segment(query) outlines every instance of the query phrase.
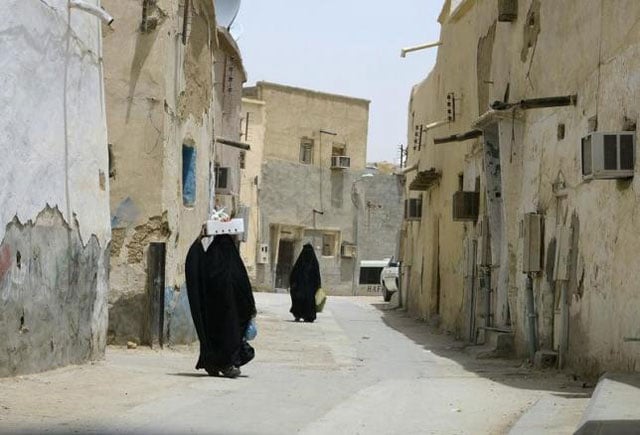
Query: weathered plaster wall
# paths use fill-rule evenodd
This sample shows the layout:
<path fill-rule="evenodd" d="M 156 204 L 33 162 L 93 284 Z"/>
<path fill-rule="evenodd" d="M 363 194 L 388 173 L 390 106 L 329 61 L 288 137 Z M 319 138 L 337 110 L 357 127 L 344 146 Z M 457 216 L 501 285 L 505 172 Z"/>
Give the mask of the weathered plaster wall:
<path fill-rule="evenodd" d="M 300 142 L 303 137 L 314 139 L 314 150 L 313 161 L 314 165 L 326 168 L 330 167 L 330 160 L 333 143 L 346 144 L 347 155 L 351 158 L 351 169 L 356 170 L 363 170 L 366 164 L 366 154 L 369 112 L 369 101 L 355 98 L 323 93 L 264 82 L 257 82 L 257 98 L 266 102 L 267 129 L 265 135 L 265 158 L 287 160 L 299 162 L 300 156 Z M 320 133 L 320 130 L 337 133 L 337 137 Z"/>
<path fill-rule="evenodd" d="M 104 2 L 116 19 L 116 31 L 105 36 L 107 67 L 108 116 L 112 139 L 113 170 L 111 203 L 114 238 L 110 300 L 110 340 L 114 342 L 145 341 L 148 329 L 149 311 L 147 281 L 148 265 L 147 252 L 150 242 L 166 242 L 165 297 L 165 342 L 173 343 L 172 330 L 192 330 L 190 315 L 186 317 L 180 301 L 184 299 L 184 261 L 188 248 L 198 234 L 210 208 L 210 164 L 213 160 L 213 72 L 214 51 L 217 45 L 214 11 L 209 2 L 192 1 L 186 45 L 182 38 L 183 3 L 176 0 L 149 1 L 144 20 L 142 0 L 134 2 L 137 13 L 132 13 L 132 4 L 115 1 Z M 195 201 L 191 204 L 184 204 L 182 183 L 183 145 L 194 148 L 196 153 L 195 172 Z M 183 342 L 186 333 L 178 333 Z"/>
<path fill-rule="evenodd" d="M 561 226 L 573 226 L 576 233 L 574 243 L 575 259 L 570 286 L 569 362 L 577 369 L 594 375 L 603 370 L 639 370 L 640 350 L 624 341 L 624 337 L 636 337 L 640 332 L 635 317 L 634 301 L 638 300 L 637 288 L 623 277 L 638 269 L 638 263 L 631 253 L 637 249 L 638 241 L 632 229 L 637 206 L 637 176 L 632 182 L 600 181 L 585 182 L 581 179 L 579 145 L 581 137 L 589 132 L 589 118 L 597 116 L 599 131 L 616 131 L 625 128 L 625 117 L 636 123 L 638 115 L 637 56 L 639 48 L 635 23 L 640 15 L 640 4 L 628 1 L 622 3 L 600 2 L 596 8 L 579 8 L 578 2 L 546 3 L 533 1 L 522 6 L 521 14 L 529 20 L 519 26 L 537 29 L 526 61 L 512 59 L 511 81 L 515 99 L 546 95 L 578 94 L 578 106 L 526 112 L 521 139 L 522 155 L 503 165 L 508 168 L 521 164 L 522 195 L 509 203 L 507 209 L 519 214 L 531 211 L 542 212 L 545 217 L 545 246 L 549 246 Z M 546 284 L 551 265 L 545 264 L 545 273 L 536 280 L 536 298 L 541 346 L 549 343 L 548 333 L 540 325 L 548 324 L 549 304 L 544 301 L 551 296 Z M 564 182 L 566 196 L 555 197 L 552 184 Z M 518 325 L 524 325 L 522 296 L 518 297 Z M 521 296 L 524 288 L 523 275 L 518 276 L 514 284 Z M 558 140 L 557 129 L 560 123 L 565 124 L 565 138 Z M 522 247 L 513 249 L 520 269 Z M 496 76 L 503 83 L 508 77 Z M 523 346 L 526 338 L 521 336 L 520 342 Z"/>
<path fill-rule="evenodd" d="M 244 129 L 242 139 L 251 145 L 251 150 L 245 153 L 245 167 L 241 172 L 240 203 L 249 209 L 247 221 L 246 241 L 240 245 L 240 253 L 252 281 L 256 280 L 256 256 L 258 248 L 258 240 L 261 233 L 258 194 L 258 186 L 260 182 L 264 145 L 265 121 L 264 102 L 247 98 L 242 98 L 242 112 Z"/>
<path fill-rule="evenodd" d="M 545 264 L 543 273 L 534 278 L 535 310 L 537 317 L 537 347 L 548 349 L 558 346 L 553 337 L 555 307 L 559 291 L 552 278 L 552 250 L 562 227 L 574 228 L 571 277 L 568 283 L 570 312 L 568 362 L 577 371 L 593 375 L 605 370 L 639 370 L 640 350 L 624 338 L 637 338 L 640 333 L 635 314 L 639 293 L 628 277 L 638 269 L 635 253 L 639 240 L 634 235 L 634 217 L 637 213 L 637 177 L 629 181 L 583 181 L 580 170 L 580 139 L 596 125 L 599 131 L 616 131 L 633 127 L 638 117 L 638 30 L 636 24 L 640 15 L 640 5 L 633 1 L 616 2 L 604 1 L 586 9 L 579 1 L 545 2 L 532 0 L 519 2 L 518 19 L 512 23 L 498 23 L 495 2 L 470 2 L 465 12 L 449 18 L 446 10 L 441 17 L 443 25 L 438 61 L 428 80 L 413 91 L 410 113 L 410 140 L 413 132 L 411 119 L 416 108 L 438 105 L 442 98 L 438 91 L 441 81 L 464 88 L 464 80 L 474 88 L 463 92 L 463 116 L 456 124 L 456 133 L 469 130 L 487 100 L 514 101 L 531 98 L 578 94 L 577 106 L 510 112 L 494 119 L 494 135 L 485 135 L 485 153 L 470 153 L 463 167 L 467 189 L 467 179 L 482 172 L 481 157 L 500 156 L 494 168 L 500 168 L 497 188 L 487 176 L 491 171 L 481 173 L 482 200 L 481 214 L 486 212 L 491 220 L 494 269 L 494 294 L 508 293 L 508 307 L 493 297 L 495 321 L 514 329 L 518 353 L 526 353 L 525 276 L 522 272 L 522 243 L 519 226 L 523 213 L 536 212 L 544 215 Z M 423 234 L 435 219 L 428 210 L 438 193 L 434 187 L 430 200 L 425 197 L 422 223 L 408 223 L 407 239 L 403 246 L 404 255 L 412 256 L 408 302 L 423 310 L 427 308 L 421 297 L 411 297 L 417 292 L 415 263 L 420 257 L 419 251 L 432 252 Z M 421 168 L 447 161 L 427 150 L 410 157 L 410 164 L 420 159 Z M 477 228 L 465 223 L 467 241 L 477 238 Z M 447 145 L 447 158 L 465 159 L 451 150 L 464 144 Z M 500 193 L 500 206 L 495 209 L 490 195 Z M 488 152 L 487 144 L 497 142 L 495 153 Z M 439 226 L 440 236 L 454 233 Z M 558 135 L 560 125 L 564 126 L 564 137 Z M 441 186 L 447 184 L 445 170 Z M 433 271 L 425 268 L 431 280 Z"/>
<path fill-rule="evenodd" d="M 312 166 L 277 160 L 264 160 L 262 167 L 262 173 L 259 185 L 259 208 L 262 221 L 262 231 L 258 243 L 269 243 L 269 227 L 274 224 L 295 226 L 313 230 L 321 230 L 340 231 L 341 241 L 354 242 L 353 220 L 354 208 L 351 198 L 352 184 L 361 173 L 350 171 L 333 171 Z M 343 281 L 340 269 L 340 258 L 339 254 L 334 257 L 319 258 L 323 280 L 328 290 L 350 294 L 351 290 L 351 277 Z M 343 200 L 339 206 L 333 206 L 331 200 L 339 195 Z M 319 232 L 315 238 L 314 246 L 323 244 Z M 265 284 L 271 284 L 273 277 L 270 273 L 265 276 Z M 324 206 L 325 214 L 314 213 L 313 210 L 321 210 Z M 275 263 L 268 265 L 271 272 L 275 272 Z M 341 175 L 340 180 L 335 181 L 335 175 Z M 331 186 L 333 182 L 337 183 L 335 189 Z M 272 259 L 276 252 L 272 252 Z M 322 182 L 323 188 L 319 188 Z"/>
<path fill-rule="evenodd" d="M 0 165 L 0 275 L 0 376 L 33 372 L 102 357 L 104 352 L 106 331 L 106 299 L 108 275 L 108 246 L 111 236 L 109 223 L 107 142 L 102 79 L 100 23 L 97 18 L 76 10 L 69 11 L 66 0 L 31 2 L 9 0 L 0 4 L 0 79 L 3 83 L 0 93 L 0 150 L 4 151 Z"/>
<path fill-rule="evenodd" d="M 403 187 L 401 183 L 401 178 L 395 175 L 376 173 L 371 176 L 359 177 L 352 186 L 352 201 L 356 206 L 356 221 L 355 230 L 356 236 L 354 241 L 357 245 L 357 255 L 355 264 L 354 285 L 356 285 L 360 274 L 360 260 L 381 260 L 393 257 L 398 260 L 398 247 L 404 212 L 403 203 Z"/>
<path fill-rule="evenodd" d="M 242 90 L 246 77 L 239 48 L 227 29 L 218 28 L 219 47 L 215 52 L 214 73 L 215 71 L 214 130 L 217 138 L 235 141 L 241 141 L 241 124 Z M 218 142 L 215 149 L 215 162 L 217 166 L 229 168 L 228 177 L 229 192 L 225 194 L 217 193 L 216 198 L 217 207 L 224 207 L 229 214 L 236 215 L 239 211 L 241 183 L 240 156 L 241 150 L 237 148 Z"/>

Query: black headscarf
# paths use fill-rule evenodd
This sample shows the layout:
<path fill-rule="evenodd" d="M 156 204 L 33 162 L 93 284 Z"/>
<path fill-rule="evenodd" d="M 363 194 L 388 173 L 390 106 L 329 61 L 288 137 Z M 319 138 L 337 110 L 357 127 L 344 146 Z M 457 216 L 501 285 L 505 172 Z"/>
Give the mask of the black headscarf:
<path fill-rule="evenodd" d="M 196 368 L 203 368 L 209 371 L 226 368 L 232 365 L 240 366 L 247 363 L 253 356 L 253 351 L 243 338 L 248 323 L 256 313 L 255 302 L 246 270 L 232 237 L 228 235 L 216 236 L 206 252 L 199 238 L 194 242 L 188 253 L 185 265 L 188 297 L 193 320 L 200 343 L 200 355 Z"/>
<path fill-rule="evenodd" d="M 312 244 L 305 244 L 292 270 L 290 277 L 290 293 L 292 301 L 292 305 L 290 311 L 296 319 L 303 319 L 307 321 L 314 321 L 316 317 L 315 295 L 317 291 L 321 286 L 321 281 L 319 265 Z"/>

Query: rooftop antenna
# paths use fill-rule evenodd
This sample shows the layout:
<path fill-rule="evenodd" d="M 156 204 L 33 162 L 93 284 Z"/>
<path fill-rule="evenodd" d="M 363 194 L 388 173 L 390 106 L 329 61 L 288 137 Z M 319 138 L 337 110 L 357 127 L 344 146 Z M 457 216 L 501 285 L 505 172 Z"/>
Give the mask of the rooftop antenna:
<path fill-rule="evenodd" d="M 216 20 L 218 25 L 227 29 L 229 29 L 233 23 L 237 16 L 241 5 L 241 0 L 218 0 L 215 2 L 216 8 Z"/>

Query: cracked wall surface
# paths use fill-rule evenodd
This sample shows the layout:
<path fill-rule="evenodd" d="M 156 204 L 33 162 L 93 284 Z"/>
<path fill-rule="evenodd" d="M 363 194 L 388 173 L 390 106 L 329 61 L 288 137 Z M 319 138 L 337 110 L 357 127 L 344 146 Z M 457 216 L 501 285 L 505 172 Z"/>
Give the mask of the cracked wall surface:
<path fill-rule="evenodd" d="M 103 5 L 115 18 L 116 31 L 104 34 L 105 72 L 107 91 L 107 115 L 114 166 L 111 179 L 111 222 L 114 236 L 110 293 L 109 342 L 122 343 L 127 341 L 146 342 L 151 324 L 148 276 L 149 243 L 164 243 L 166 247 L 164 283 L 166 288 L 184 288 L 184 263 L 187 251 L 208 215 L 210 201 L 209 170 L 213 157 L 213 75 L 214 51 L 217 46 L 214 12 L 211 1 L 195 0 L 190 1 L 188 33 L 183 41 L 184 0 L 104 0 Z M 184 205 L 182 191 L 182 150 L 184 143 L 195 148 L 195 202 Z"/>
<path fill-rule="evenodd" d="M 462 274 L 465 269 L 465 243 L 481 240 L 478 223 L 462 223 L 463 234 L 442 229 L 452 204 L 436 202 L 444 187 L 455 191 L 456 185 L 445 180 L 448 174 L 464 173 L 464 190 L 472 190 L 466 176 L 475 176 L 484 161 L 487 170 L 480 177 L 482 201 L 479 212 L 491 218 L 492 278 L 492 314 L 497 326 L 513 329 L 517 354 L 524 356 L 528 352 L 526 276 L 522 271 L 524 244 L 519 225 L 525 213 L 541 213 L 544 223 L 543 246 L 552 250 L 564 229 L 572 229 L 568 290 L 569 330 L 567 365 L 580 374 L 595 375 L 607 370 L 640 371 L 640 352 L 633 340 L 640 336 L 637 314 L 638 289 L 634 281 L 627 279 L 640 267 L 636 253 L 640 244 L 635 228 L 638 212 L 638 176 L 625 180 L 586 180 L 581 175 L 580 139 L 595 129 L 600 132 L 634 130 L 640 109 L 637 103 L 640 93 L 638 69 L 640 4 L 634 1 L 602 2 L 585 9 L 580 1 L 550 2 L 530 0 L 518 2 L 517 20 L 496 25 L 497 11 L 493 2 L 475 2 L 467 13 L 449 19 L 448 10 L 443 11 L 441 41 L 436 66 L 426 81 L 416 87 L 411 104 L 417 118 L 426 107 L 439 107 L 443 89 L 462 89 L 477 80 L 475 91 L 463 93 L 461 115 L 450 130 L 465 131 L 482 126 L 485 139 L 453 145 L 440 155 L 430 146 L 418 154 L 410 153 L 409 164 L 419 160 L 421 167 L 437 166 L 444 172 L 441 184 L 424 194 L 423 221 L 408 223 L 403 250 L 407 257 L 410 311 L 428 312 L 430 283 L 446 279 L 447 271 L 430 269 L 430 256 L 431 227 L 437 227 L 453 253 L 441 257 Z M 546 251 L 543 271 L 533 276 L 538 349 L 559 350 L 556 332 L 560 283 L 553 283 L 553 254 Z M 524 99 L 577 94 L 577 103 L 571 106 L 509 111 L 468 119 L 467 114 L 485 106 L 485 101 L 519 101 Z M 443 282 L 443 290 L 454 297 L 453 310 L 446 310 L 438 320 L 448 330 L 461 316 L 469 317 L 461 286 Z M 474 47 L 477 52 L 456 58 L 465 47 Z M 436 118 L 431 114 L 419 121 L 425 122 Z M 445 126 L 435 136 L 447 135 Z M 460 148 L 465 152 L 453 159 Z M 506 293 L 508 304 L 500 299 Z"/>
<path fill-rule="evenodd" d="M 108 264 L 108 247 L 110 239 L 109 210 L 108 155 L 100 44 L 101 26 L 97 18 L 77 10 L 69 10 L 67 0 L 7 0 L 0 3 L 0 82 L 0 149 L 3 153 L 0 163 L 0 315 L 0 376 L 34 372 L 103 357 L 106 339 Z"/>
<path fill-rule="evenodd" d="M 15 220 L 6 227 L 5 237 L 0 246 L 2 257 L 0 268 L 0 376 L 9 376 L 46 370 L 70 364 L 79 364 L 91 359 L 102 358 L 106 342 L 106 292 L 108 287 L 109 247 L 101 246 L 94 235 L 84 244 L 76 228 L 71 228 L 65 223 L 59 210 L 48 208 L 41 212 L 37 219 L 23 224 Z"/>

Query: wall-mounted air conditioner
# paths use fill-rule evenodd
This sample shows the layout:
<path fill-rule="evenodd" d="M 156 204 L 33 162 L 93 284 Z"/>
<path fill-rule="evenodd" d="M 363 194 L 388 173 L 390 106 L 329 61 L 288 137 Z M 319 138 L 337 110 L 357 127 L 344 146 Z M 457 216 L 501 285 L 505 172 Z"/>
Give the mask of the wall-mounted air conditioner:
<path fill-rule="evenodd" d="M 257 264 L 268 264 L 269 262 L 269 245 L 267 244 L 258 244 L 258 249 L 256 261 Z"/>
<path fill-rule="evenodd" d="M 231 195 L 230 167 L 217 167 L 214 169 L 215 177 L 215 193 L 221 195 Z"/>
<path fill-rule="evenodd" d="M 356 257 L 357 249 L 356 245 L 352 244 L 346 244 L 346 243 L 341 245 L 341 257 L 348 258 L 354 258 Z"/>
<path fill-rule="evenodd" d="M 349 169 L 350 167 L 350 157 L 346 156 L 332 156 L 331 159 L 331 168 L 334 169 Z"/>
<path fill-rule="evenodd" d="M 581 148 L 582 174 L 585 179 L 607 179 L 626 178 L 633 177 L 634 173 L 636 153 L 636 145 L 635 132 L 594 132 L 582 138 Z"/>
<path fill-rule="evenodd" d="M 453 221 L 459 222 L 462 221 L 476 221 L 479 214 L 479 208 L 480 196 L 479 192 L 458 191 L 453 194 L 452 209 Z"/>
<path fill-rule="evenodd" d="M 535 213 L 526 213 L 521 223 L 521 234 L 523 241 L 523 262 L 522 273 L 542 272 L 543 263 L 543 215 Z"/>
<path fill-rule="evenodd" d="M 422 216 L 422 198 L 413 198 L 405 200 L 405 219 L 410 220 L 420 220 Z"/>

